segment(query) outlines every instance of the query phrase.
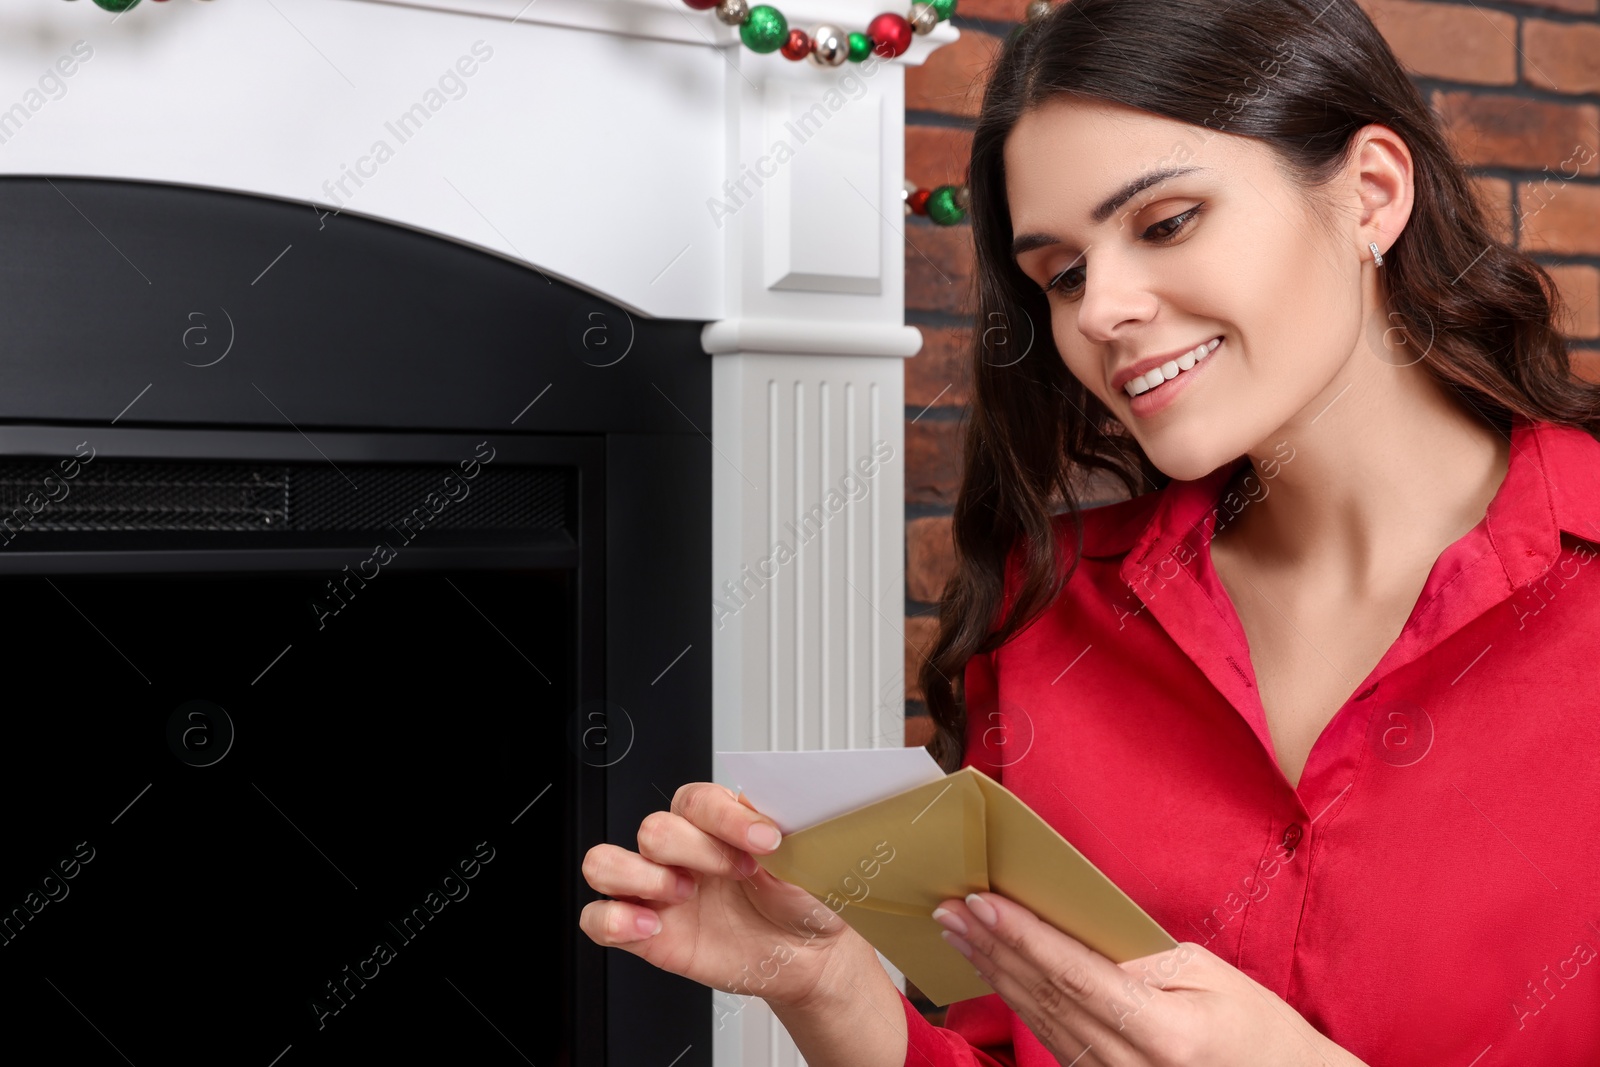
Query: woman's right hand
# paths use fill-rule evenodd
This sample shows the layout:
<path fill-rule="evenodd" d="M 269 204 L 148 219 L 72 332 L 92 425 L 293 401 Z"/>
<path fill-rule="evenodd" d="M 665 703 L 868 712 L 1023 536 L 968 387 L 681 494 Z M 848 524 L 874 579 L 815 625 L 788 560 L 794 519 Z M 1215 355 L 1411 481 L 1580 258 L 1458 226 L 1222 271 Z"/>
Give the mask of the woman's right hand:
<path fill-rule="evenodd" d="M 724 991 L 761 997 L 776 1008 L 802 1004 L 823 987 L 830 963 L 855 955 L 839 949 L 852 940 L 866 943 L 809 892 L 777 878 L 758 865 L 752 855 L 774 852 L 781 839 L 776 825 L 722 785 L 700 782 L 679 787 L 668 811 L 651 812 L 639 825 L 637 853 L 612 844 L 596 844 L 586 855 L 581 870 L 592 888 L 614 899 L 589 902 L 582 910 L 579 927 L 597 944 L 627 951 L 666 971 Z"/>

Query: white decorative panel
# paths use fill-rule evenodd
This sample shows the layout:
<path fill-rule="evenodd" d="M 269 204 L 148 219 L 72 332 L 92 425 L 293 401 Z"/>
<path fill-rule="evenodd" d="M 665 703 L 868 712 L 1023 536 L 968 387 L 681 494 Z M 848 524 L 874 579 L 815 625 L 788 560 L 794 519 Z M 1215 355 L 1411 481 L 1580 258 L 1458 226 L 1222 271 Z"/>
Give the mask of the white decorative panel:
<path fill-rule="evenodd" d="M 714 496 L 719 502 L 713 528 L 714 745 L 719 749 L 801 750 L 901 746 L 904 732 L 903 620 L 904 360 L 861 356 L 734 354 L 713 357 Z M 802 1062 L 789 1039 L 762 1003 L 718 995 L 717 1064 L 786 1067 Z"/>
<path fill-rule="evenodd" d="M 765 282 L 770 289 L 869 294 L 882 292 L 884 209 L 882 198 L 883 96 L 871 92 L 869 82 L 847 70 L 839 80 L 766 81 L 767 145 L 755 166 L 770 169 L 765 216 Z"/>
<path fill-rule="evenodd" d="M 903 485 L 903 360 L 844 356 L 742 355 L 714 357 L 715 493 L 741 502 L 719 511 L 714 520 L 714 638 L 739 670 L 718 671 L 716 700 L 740 709 L 737 726 L 719 721 L 719 727 L 738 733 L 716 743 L 775 750 L 899 746 L 903 737 Z"/>

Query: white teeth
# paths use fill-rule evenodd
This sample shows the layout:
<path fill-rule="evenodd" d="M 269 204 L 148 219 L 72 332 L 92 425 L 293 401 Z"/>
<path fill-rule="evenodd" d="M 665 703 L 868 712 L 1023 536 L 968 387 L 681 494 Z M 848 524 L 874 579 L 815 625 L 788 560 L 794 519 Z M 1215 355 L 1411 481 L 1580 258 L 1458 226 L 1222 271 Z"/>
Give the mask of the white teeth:
<path fill-rule="evenodd" d="M 1171 361 L 1165 363 L 1144 375 L 1132 379 L 1124 387 L 1129 397 L 1136 397 L 1175 377 L 1183 371 L 1192 369 L 1198 362 L 1207 358 L 1221 343 L 1222 338 L 1217 338 Z"/>

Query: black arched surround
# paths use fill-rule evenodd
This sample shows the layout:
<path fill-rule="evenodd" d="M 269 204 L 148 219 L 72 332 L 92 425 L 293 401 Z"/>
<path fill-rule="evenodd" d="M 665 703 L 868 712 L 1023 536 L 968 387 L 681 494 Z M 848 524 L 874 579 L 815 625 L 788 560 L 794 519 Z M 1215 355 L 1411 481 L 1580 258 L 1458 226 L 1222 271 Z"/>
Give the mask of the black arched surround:
<path fill-rule="evenodd" d="M 264 198 L 155 184 L 55 178 L 0 178 L 0 495 L 0 595 L 8 606 L 8 730 L 0 793 L 12 818 L 0 888 L 0 982 L 17 1021 L 76 1063 L 121 1053 L 136 1063 L 436 1062 L 582 1064 L 710 1064 L 710 997 L 619 953 L 599 952 L 576 929 L 582 850 L 602 838 L 630 844 L 637 822 L 680 782 L 710 777 L 710 443 L 710 366 L 695 323 L 651 321 L 504 259 L 388 224 Z M 459 499 L 425 495 L 454 472 Z M 463 464 L 493 453 L 465 489 Z"/>

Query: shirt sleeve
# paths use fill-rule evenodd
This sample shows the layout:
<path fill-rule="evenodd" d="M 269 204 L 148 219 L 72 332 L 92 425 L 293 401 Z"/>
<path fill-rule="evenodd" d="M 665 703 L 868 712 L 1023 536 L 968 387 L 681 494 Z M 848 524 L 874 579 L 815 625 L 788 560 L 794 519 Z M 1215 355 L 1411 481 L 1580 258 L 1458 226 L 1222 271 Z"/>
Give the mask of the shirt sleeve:
<path fill-rule="evenodd" d="M 1011 1026 L 1016 1014 L 995 994 L 953 1003 L 948 1010 L 945 1027 L 936 1027 L 924 1017 L 902 993 L 901 999 L 907 1022 L 908 1048 L 904 1067 L 1016 1067 Z"/>
<path fill-rule="evenodd" d="M 901 997 L 907 1020 L 908 1047 L 905 1067 L 1016 1067 L 1013 1030 L 1018 1018 L 996 993 L 950 1004 L 943 1027 L 929 1023 L 906 997 Z M 1005 761 L 1002 746 L 1008 727 L 1000 712 L 992 652 L 971 656 L 963 672 L 967 714 L 963 766 L 973 766 L 1000 782 Z"/>

